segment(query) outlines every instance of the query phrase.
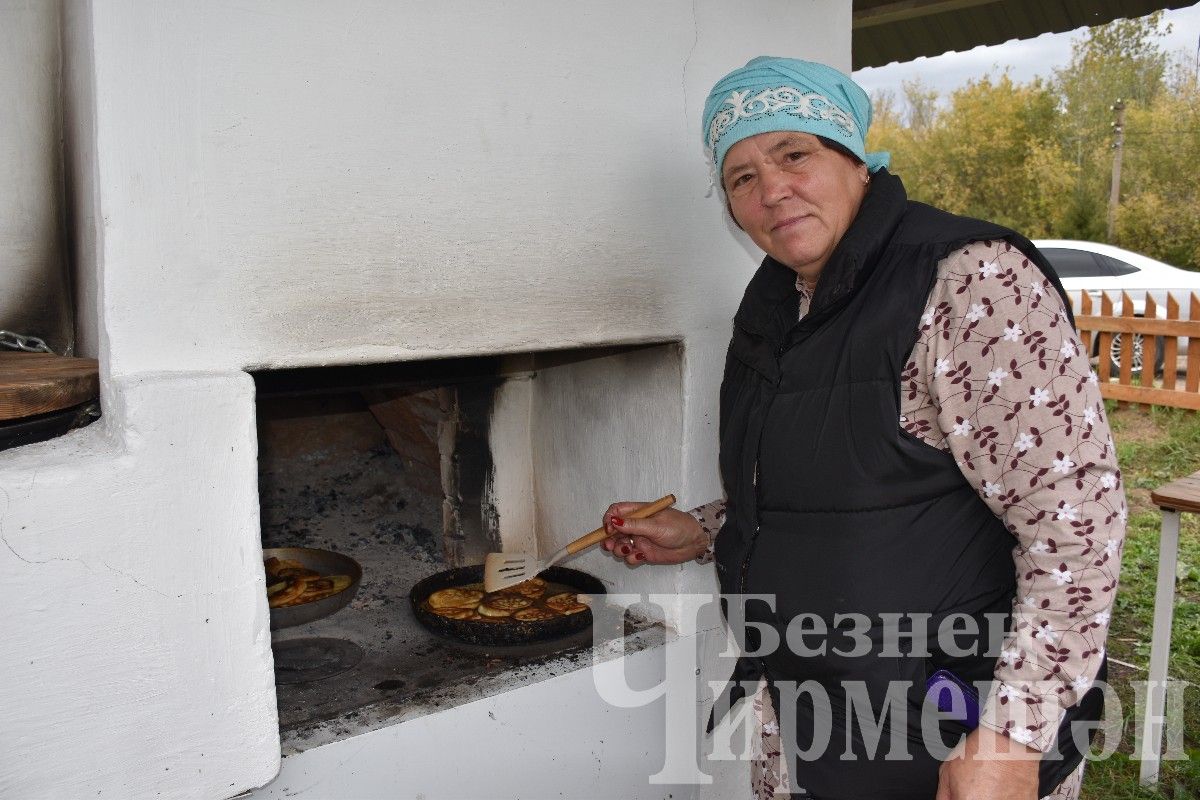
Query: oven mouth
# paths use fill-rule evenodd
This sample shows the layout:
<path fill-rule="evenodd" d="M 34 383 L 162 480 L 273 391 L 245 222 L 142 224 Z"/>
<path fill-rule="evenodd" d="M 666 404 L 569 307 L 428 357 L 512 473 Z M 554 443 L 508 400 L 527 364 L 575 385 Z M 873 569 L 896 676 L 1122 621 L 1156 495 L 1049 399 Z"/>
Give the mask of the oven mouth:
<path fill-rule="evenodd" d="M 361 581 L 351 602 L 331 615 L 272 632 L 282 751 L 287 755 L 591 666 L 594 657 L 609 658 L 659 644 L 666 634 L 659 624 L 627 614 L 623 646 L 594 655 L 592 630 L 586 626 L 524 642 L 450 640 L 426 628 L 417 618 L 414 589 L 449 571 L 480 564 L 488 551 L 551 552 L 588 527 L 610 501 L 630 491 L 612 480 L 630 471 L 603 459 L 604 447 L 618 454 L 635 451 L 643 434 L 628 425 L 636 414 L 621 404 L 660 409 L 666 421 L 682 414 L 681 347 L 674 343 L 383 364 L 256 372 L 261 531 L 263 548 L 306 547 L 339 553 L 361 564 Z M 636 588 L 637 573 L 609 560 L 583 557 L 573 564 L 590 593 Z M 623 400 L 609 397 L 604 383 L 622 385 Z M 655 487 L 675 484 L 676 476 L 650 476 Z M 678 454 L 678 441 L 663 449 Z"/>

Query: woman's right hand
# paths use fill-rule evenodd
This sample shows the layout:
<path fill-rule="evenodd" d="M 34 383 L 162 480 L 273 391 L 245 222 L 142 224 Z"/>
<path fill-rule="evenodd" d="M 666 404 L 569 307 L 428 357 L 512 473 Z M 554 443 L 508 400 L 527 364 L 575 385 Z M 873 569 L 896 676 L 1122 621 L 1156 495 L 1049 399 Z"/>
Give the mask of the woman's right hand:
<path fill-rule="evenodd" d="M 609 536 L 601 543 L 605 549 L 631 566 L 646 564 L 676 564 L 695 559 L 705 552 L 709 545 L 708 538 L 700 524 L 692 515 L 671 507 L 645 519 L 631 519 L 628 515 L 648 502 L 622 502 L 612 504 L 604 514 L 603 523 Z"/>

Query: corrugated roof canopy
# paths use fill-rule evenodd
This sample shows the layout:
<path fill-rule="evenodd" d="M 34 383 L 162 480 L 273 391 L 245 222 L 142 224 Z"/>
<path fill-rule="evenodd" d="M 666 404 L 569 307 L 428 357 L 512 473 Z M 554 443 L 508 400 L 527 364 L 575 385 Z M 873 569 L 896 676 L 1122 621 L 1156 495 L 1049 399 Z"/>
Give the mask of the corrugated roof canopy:
<path fill-rule="evenodd" d="M 965 51 L 979 45 L 997 44 L 1013 39 L 1031 38 L 1047 32 L 1059 32 L 1103 24 L 1118 18 L 1139 17 L 1159 10 L 1192 6 L 1197 0 L 854 0 L 852 51 L 854 69 L 908 61 L 923 56 L 935 56 L 950 51 Z"/>

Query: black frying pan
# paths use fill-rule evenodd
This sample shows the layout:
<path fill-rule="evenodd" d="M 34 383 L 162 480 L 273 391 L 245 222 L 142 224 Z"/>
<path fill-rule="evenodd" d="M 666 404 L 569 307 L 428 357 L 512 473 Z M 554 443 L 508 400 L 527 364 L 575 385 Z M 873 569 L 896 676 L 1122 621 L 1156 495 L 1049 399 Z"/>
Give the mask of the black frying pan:
<path fill-rule="evenodd" d="M 438 635 L 458 641 L 478 645 L 517 645 L 554 640 L 585 630 L 592 625 L 592 612 L 588 610 L 576 614 L 539 621 L 521 621 L 511 620 L 501 623 L 452 619 L 440 616 L 425 609 L 422 605 L 431 594 L 442 589 L 479 582 L 483 580 L 483 564 L 447 570 L 422 579 L 409 592 L 414 615 L 425 627 Z M 580 593 L 594 595 L 605 595 L 605 588 L 599 580 L 588 574 L 569 568 L 554 566 L 539 575 L 546 581 L 565 585 Z"/>

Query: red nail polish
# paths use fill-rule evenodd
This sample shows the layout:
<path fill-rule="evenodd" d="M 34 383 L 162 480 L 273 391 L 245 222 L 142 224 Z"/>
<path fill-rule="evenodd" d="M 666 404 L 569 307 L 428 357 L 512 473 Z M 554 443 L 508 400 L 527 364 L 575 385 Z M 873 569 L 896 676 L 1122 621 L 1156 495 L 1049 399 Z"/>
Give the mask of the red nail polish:
<path fill-rule="evenodd" d="M 635 560 L 642 561 L 646 560 L 646 554 L 638 551 L 635 555 Z"/>
<path fill-rule="evenodd" d="M 624 526 L 625 522 L 622 518 L 616 517 L 611 517 L 612 524 L 618 527 Z"/>
<path fill-rule="evenodd" d="M 622 545 L 624 546 L 621 546 L 621 554 L 624 555 L 628 555 L 630 552 L 630 547 L 626 545 Z"/>

